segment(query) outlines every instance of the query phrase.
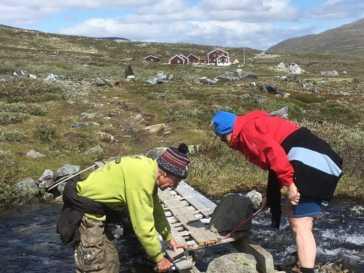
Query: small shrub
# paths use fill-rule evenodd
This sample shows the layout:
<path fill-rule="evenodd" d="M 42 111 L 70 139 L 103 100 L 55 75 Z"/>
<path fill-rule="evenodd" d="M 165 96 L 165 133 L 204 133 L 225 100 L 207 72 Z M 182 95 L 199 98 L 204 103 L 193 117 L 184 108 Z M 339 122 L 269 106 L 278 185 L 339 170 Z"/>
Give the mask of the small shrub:
<path fill-rule="evenodd" d="M 55 85 L 44 83 L 46 82 L 41 81 L 25 79 L 21 79 L 21 80 L 9 82 L 0 82 L 0 99 L 6 100 L 8 102 L 40 102 L 63 99 L 63 90 L 59 87 Z"/>
<path fill-rule="evenodd" d="M 41 141 L 43 143 L 52 143 L 57 138 L 56 127 L 52 125 L 44 124 L 40 125 L 39 125 L 34 132 L 35 137 Z"/>
<path fill-rule="evenodd" d="M 0 141 L 15 142 L 19 142 L 23 141 L 26 137 L 23 133 L 17 130 L 8 131 L 4 130 L 0 130 Z"/>
<path fill-rule="evenodd" d="M 3 112 L 10 112 L 27 113 L 33 115 L 39 116 L 43 116 L 46 115 L 47 111 L 46 107 L 41 105 L 35 104 L 16 103 L 4 103 L 0 102 L 0 111 Z"/>
<path fill-rule="evenodd" d="M 22 113 L 4 112 L 0 112 L 0 125 L 6 125 L 18 123 L 23 121 L 29 118 L 29 115 L 27 114 Z"/>

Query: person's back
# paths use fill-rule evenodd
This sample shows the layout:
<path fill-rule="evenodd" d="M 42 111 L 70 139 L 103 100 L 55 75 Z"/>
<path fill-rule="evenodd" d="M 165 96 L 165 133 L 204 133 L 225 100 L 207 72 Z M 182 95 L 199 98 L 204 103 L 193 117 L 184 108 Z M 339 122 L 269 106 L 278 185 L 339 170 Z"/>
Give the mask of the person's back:
<path fill-rule="evenodd" d="M 101 168 L 91 173 L 84 181 L 80 181 L 77 186 L 78 194 L 81 196 L 89 198 L 93 200 L 113 207 L 125 205 L 127 192 L 134 191 L 146 190 L 151 194 L 156 187 L 155 180 L 157 173 L 157 165 L 156 161 L 144 156 L 127 156 L 107 163 Z M 128 191 L 126 189 L 127 186 Z"/>

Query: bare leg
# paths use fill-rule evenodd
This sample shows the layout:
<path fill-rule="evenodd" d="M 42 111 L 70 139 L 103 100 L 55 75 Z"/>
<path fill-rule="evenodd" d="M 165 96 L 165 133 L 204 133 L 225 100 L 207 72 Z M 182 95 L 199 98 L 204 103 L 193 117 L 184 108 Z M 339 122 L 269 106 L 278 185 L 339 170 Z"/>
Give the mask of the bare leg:
<path fill-rule="evenodd" d="M 315 264 L 316 254 L 316 244 L 314 236 L 312 231 L 314 218 L 312 217 L 304 217 L 300 218 L 289 218 L 290 225 L 294 235 L 296 242 L 299 262 L 301 267 L 310 268 L 314 268 Z"/>

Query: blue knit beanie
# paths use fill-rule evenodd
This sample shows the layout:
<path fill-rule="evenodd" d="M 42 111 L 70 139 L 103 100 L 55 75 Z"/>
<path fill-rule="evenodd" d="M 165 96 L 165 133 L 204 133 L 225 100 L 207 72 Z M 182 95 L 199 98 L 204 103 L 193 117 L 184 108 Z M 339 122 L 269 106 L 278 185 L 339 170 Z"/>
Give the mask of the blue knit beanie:
<path fill-rule="evenodd" d="M 233 128 L 233 126 L 237 117 L 234 113 L 222 111 L 219 111 L 213 116 L 212 121 L 213 128 L 216 135 L 221 136 L 226 135 L 232 132 Z"/>

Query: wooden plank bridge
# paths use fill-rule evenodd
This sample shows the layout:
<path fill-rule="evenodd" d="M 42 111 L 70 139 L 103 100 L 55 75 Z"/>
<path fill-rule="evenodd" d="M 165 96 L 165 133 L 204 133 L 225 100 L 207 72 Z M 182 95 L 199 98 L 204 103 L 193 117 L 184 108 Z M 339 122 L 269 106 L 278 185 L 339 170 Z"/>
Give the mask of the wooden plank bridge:
<path fill-rule="evenodd" d="M 234 238 L 225 238 L 209 229 L 209 224 L 211 215 L 216 207 L 216 204 L 195 190 L 182 180 L 179 185 L 175 190 L 167 189 L 163 191 L 159 191 L 159 197 L 163 204 L 167 218 L 170 224 L 173 236 L 179 244 L 180 243 L 187 244 L 189 249 L 199 249 L 209 246 L 227 243 L 234 241 Z M 168 256 L 173 259 L 177 270 L 180 272 L 188 272 L 188 270 L 192 268 L 193 264 L 191 256 L 185 251 L 181 249 L 176 253 L 167 249 L 166 251 Z"/>

